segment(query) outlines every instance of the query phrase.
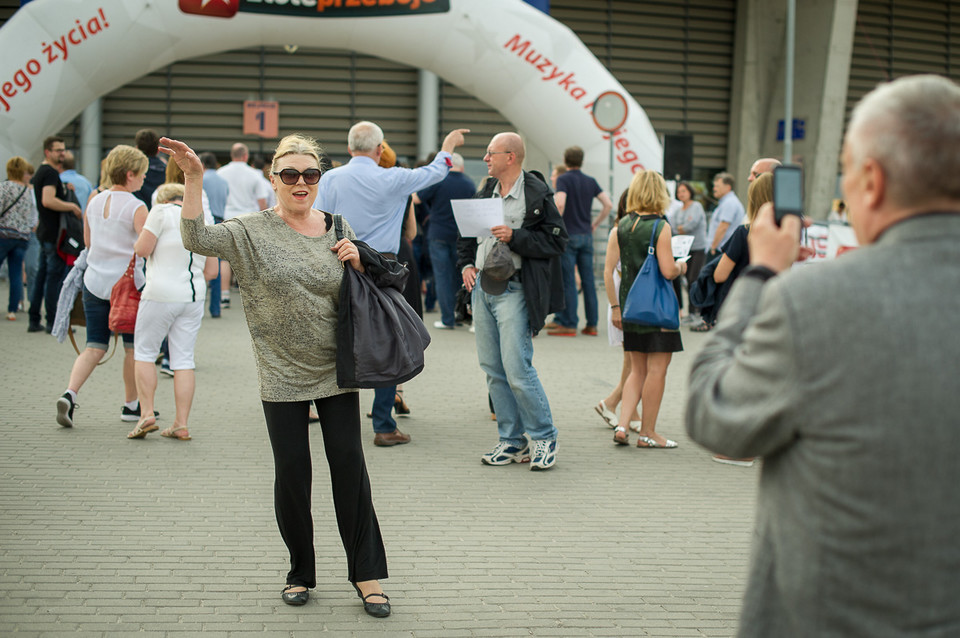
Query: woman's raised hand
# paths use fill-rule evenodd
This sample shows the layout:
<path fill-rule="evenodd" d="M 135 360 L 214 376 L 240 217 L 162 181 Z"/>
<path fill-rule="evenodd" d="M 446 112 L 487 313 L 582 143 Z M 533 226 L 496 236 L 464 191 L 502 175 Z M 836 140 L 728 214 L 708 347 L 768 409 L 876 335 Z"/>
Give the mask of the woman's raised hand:
<path fill-rule="evenodd" d="M 177 164 L 184 173 L 185 179 L 191 179 L 202 178 L 203 172 L 203 166 L 201 161 L 195 152 L 188 146 L 184 142 L 161 136 L 159 150 L 169 155 Z"/>

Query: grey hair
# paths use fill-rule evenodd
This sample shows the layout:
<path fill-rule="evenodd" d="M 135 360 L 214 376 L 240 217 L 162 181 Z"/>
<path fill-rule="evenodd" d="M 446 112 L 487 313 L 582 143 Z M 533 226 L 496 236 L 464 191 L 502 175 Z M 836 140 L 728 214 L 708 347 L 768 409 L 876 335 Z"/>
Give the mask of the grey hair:
<path fill-rule="evenodd" d="M 465 165 L 464 158 L 458 153 L 451 153 L 451 162 L 453 166 L 459 169 L 463 169 Z"/>
<path fill-rule="evenodd" d="M 731 173 L 727 172 L 723 172 L 716 174 L 713 181 L 719 180 L 730 187 L 731 189 L 735 188 L 735 179 Z"/>
<path fill-rule="evenodd" d="M 954 179 L 960 172 L 960 87 L 953 81 L 937 75 L 916 75 L 882 84 L 865 96 L 853 110 L 845 141 L 854 167 L 861 167 L 867 158 L 875 160 L 882 168 L 886 178 L 886 190 L 892 204 L 914 208 L 925 203 L 945 199 L 960 201 L 960 181 Z"/>
<path fill-rule="evenodd" d="M 377 125 L 368 121 L 362 121 L 353 125 L 349 131 L 348 136 L 348 148 L 352 151 L 364 153 L 372 152 L 376 147 L 382 143 L 384 139 L 384 135 L 381 128 Z"/>

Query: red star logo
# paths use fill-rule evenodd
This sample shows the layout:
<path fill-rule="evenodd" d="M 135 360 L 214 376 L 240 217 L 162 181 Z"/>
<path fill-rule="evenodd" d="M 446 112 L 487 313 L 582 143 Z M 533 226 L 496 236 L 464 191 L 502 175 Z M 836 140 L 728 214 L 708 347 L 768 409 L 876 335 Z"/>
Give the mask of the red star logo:
<path fill-rule="evenodd" d="M 179 7 L 182 12 L 190 14 L 202 15 L 212 17 L 219 17 L 228 18 L 234 16 L 237 12 L 239 8 L 239 0 L 179 0 Z"/>

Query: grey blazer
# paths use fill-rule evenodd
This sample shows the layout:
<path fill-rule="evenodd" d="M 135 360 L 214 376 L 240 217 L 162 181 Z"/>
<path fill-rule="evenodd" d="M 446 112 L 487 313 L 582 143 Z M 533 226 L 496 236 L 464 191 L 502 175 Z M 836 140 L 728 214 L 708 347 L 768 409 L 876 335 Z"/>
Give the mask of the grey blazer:
<path fill-rule="evenodd" d="M 728 296 L 716 326 L 692 368 L 686 424 L 690 437 L 710 450 L 735 457 L 763 456 L 750 574 L 741 615 L 739 635 L 760 637 L 885 636 L 960 637 L 960 335 L 956 331 L 960 314 L 960 213 L 917 216 L 891 227 L 874 243 L 827 263 L 807 266 L 765 282 L 741 276 Z"/>

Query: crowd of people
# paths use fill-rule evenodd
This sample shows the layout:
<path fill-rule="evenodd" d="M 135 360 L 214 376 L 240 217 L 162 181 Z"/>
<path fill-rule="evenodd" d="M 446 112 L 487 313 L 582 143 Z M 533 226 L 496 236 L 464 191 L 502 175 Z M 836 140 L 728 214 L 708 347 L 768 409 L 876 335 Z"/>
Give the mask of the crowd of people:
<path fill-rule="evenodd" d="M 174 379 L 175 419 L 160 435 L 182 442 L 193 439 L 187 425 L 196 383 L 194 353 L 209 293 L 211 318 L 230 306 L 231 283 L 235 278 L 251 337 L 264 415 L 275 463 L 274 506 L 291 565 L 281 597 L 289 605 L 305 605 L 317 580 L 311 509 L 312 469 L 308 424 L 320 422 L 349 578 L 368 615 L 388 617 L 392 606 L 379 581 L 387 577 L 387 561 L 363 454 L 359 390 L 337 384 L 338 303 L 345 265 L 364 273 L 363 249 L 408 265 L 412 275 L 404 294 L 422 318 L 421 271 L 430 281 L 441 314 L 433 328 L 452 331 L 462 324 L 456 300 L 466 298 L 499 439 L 479 460 L 490 467 L 527 462 L 531 471 L 550 470 L 558 460 L 558 433 L 544 386 L 533 364 L 534 336 L 577 336 L 579 294 L 583 293 L 584 336 L 598 336 L 599 310 L 594 271 L 594 235 L 613 210 L 611 197 L 583 170 L 583 150 L 571 146 L 549 180 L 523 167 L 526 151 L 521 135 L 507 131 L 491 137 L 484 156 L 488 176 L 478 188 L 464 172 L 464 159 L 455 152 L 470 131 L 453 129 L 433 158 L 414 169 L 399 165 L 379 125 L 363 120 L 346 132 L 350 161 L 333 168 L 316 141 L 298 134 L 285 136 L 262 168 L 254 168 L 246 145 L 233 145 L 229 164 L 146 129 L 105 156 L 98 188 L 79 176 L 61 137 L 43 141 L 44 162 L 36 169 L 21 156 L 7 161 L 7 181 L 0 183 L 0 263 L 9 262 L 8 320 L 17 320 L 27 274 L 30 332 L 66 333 L 75 298 L 81 299 L 87 334 L 56 407 L 57 423 L 73 428 L 79 390 L 107 354 L 112 331 L 124 342 L 122 419 L 136 423 L 128 438 L 140 440 L 159 429 L 154 398 L 159 360 Z M 801 258 L 799 218 L 773 218 L 775 158 L 760 158 L 750 167 L 746 209 L 735 194 L 736 177 L 723 171 L 712 180 L 716 208 L 707 216 L 690 182 L 678 182 L 673 193 L 658 171 L 638 170 L 620 199 L 607 239 L 603 273 L 609 343 L 624 351 L 617 386 L 594 407 L 622 446 L 634 431 L 639 449 L 676 449 L 679 443 L 657 432 L 657 419 L 672 354 L 684 350 L 681 329 L 628 322 L 621 313 L 647 259 L 678 296 L 678 325 L 710 334 L 692 369 L 687 432 L 725 463 L 748 465 L 763 457 L 758 537 L 741 624 L 742 635 L 814 635 L 900 628 L 960 626 L 952 605 L 895 603 L 904 584 L 933 602 L 959 590 L 956 561 L 942 552 L 956 535 L 953 498 L 956 396 L 926 362 L 949 364 L 957 353 L 936 340 L 941 328 L 932 317 L 918 330 L 916 309 L 943 303 L 942 290 L 960 276 L 954 263 L 960 195 L 952 181 L 934 180 L 932 166 L 955 168 L 954 142 L 960 142 L 960 88 L 948 80 L 928 76 L 898 80 L 869 94 L 855 110 L 844 144 L 844 206 L 863 248 L 841 263 L 786 273 Z M 371 416 L 375 446 L 391 447 L 411 442 L 393 418 L 411 412 L 398 385 L 376 388 Z M 483 237 L 463 236 L 454 218 L 452 201 L 470 198 L 500 200 L 504 220 Z M 117 287 L 127 277 L 139 291 L 134 326 L 116 327 Z M 74 258 L 63 246 L 70 217 L 82 219 L 84 251 Z M 923 414 L 922 432 L 905 448 L 897 429 Z M 907 371 L 910 389 L 870 372 L 886 367 Z M 895 283 L 904 300 L 887 304 L 874 287 Z M 904 554 L 911 539 L 905 520 L 922 529 L 927 541 Z M 675 258 L 672 238 L 691 235 L 689 255 Z M 928 264 L 937 265 L 937 284 L 925 285 Z M 342 238 L 333 231 L 334 215 L 344 219 Z M 859 539 L 868 527 L 875 541 L 865 547 Z M 877 318 L 876 329 L 858 324 L 863 317 Z M 804 569 L 811 561 L 825 561 L 823 570 Z M 34 240 L 36 272 L 28 265 Z M 861 374 L 871 382 L 849 386 Z M 823 327 L 843 333 L 838 342 Z"/>

